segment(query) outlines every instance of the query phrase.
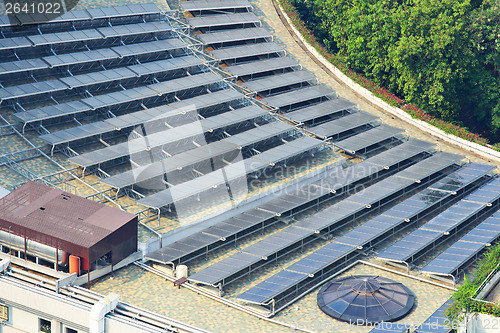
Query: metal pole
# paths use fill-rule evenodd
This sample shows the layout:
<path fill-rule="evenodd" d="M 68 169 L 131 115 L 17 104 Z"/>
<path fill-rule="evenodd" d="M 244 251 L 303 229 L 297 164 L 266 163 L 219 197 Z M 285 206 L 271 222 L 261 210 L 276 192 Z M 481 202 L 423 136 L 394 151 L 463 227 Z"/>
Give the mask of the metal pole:
<path fill-rule="evenodd" d="M 11 232 L 12 226 L 9 226 L 9 258 L 11 261 L 12 249 L 12 236 Z"/>

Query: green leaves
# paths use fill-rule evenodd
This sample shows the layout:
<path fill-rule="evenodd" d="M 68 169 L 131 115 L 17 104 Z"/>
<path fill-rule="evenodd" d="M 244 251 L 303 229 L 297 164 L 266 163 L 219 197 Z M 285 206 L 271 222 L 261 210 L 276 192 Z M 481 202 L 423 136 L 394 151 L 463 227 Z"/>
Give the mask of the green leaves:
<path fill-rule="evenodd" d="M 308 25 L 330 51 L 345 59 L 347 66 L 378 84 L 387 88 L 407 101 L 446 121 L 463 124 L 475 131 L 488 136 L 496 142 L 500 141 L 500 17 L 500 0 L 441 0 L 404 0 L 400 1 L 388 0 L 293 0 L 303 17 L 309 21 Z"/>

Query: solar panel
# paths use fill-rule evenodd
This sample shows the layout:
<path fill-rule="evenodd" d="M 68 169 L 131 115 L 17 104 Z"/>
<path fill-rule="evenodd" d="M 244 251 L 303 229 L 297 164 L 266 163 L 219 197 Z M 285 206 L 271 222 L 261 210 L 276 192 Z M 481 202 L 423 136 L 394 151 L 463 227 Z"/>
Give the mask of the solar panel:
<path fill-rule="evenodd" d="M 260 153 L 251 158 L 243 160 L 239 162 L 231 164 L 224 168 L 225 177 L 218 177 L 217 174 L 221 175 L 221 170 L 217 170 L 194 179 L 180 184 L 168 189 L 156 193 L 138 201 L 139 204 L 151 207 L 162 207 L 177 201 L 186 199 L 201 192 L 205 192 L 219 185 L 244 177 L 246 182 L 246 174 L 257 171 L 268 166 L 269 162 L 258 160 Z M 302 153 L 306 150 L 311 149 L 323 143 L 316 141 L 300 146 L 301 151 L 294 151 L 290 149 L 287 156 Z M 279 146 L 266 151 L 269 155 L 273 155 L 273 151 L 283 151 Z M 272 163 L 276 163 L 280 162 L 284 155 L 278 155 Z M 272 123 L 264 126 L 275 125 L 279 125 Z M 175 199 L 172 193 L 175 192 Z M 284 144 L 289 146 L 289 143 Z"/>
<path fill-rule="evenodd" d="M 224 70 L 230 73 L 239 77 L 258 74 L 259 73 L 263 73 L 271 71 L 281 70 L 300 66 L 294 59 L 287 57 L 279 57 L 266 60 L 261 60 L 250 62 L 244 64 L 232 65 L 224 68 Z"/>
<path fill-rule="evenodd" d="M 165 21 L 154 21 L 156 22 L 136 23 L 137 24 L 120 25 L 105 27 L 95 29 L 105 38 L 111 38 L 131 36 L 139 35 L 144 34 L 152 34 L 156 35 L 165 34 L 165 32 L 170 32 L 172 29 L 171 25 Z"/>
<path fill-rule="evenodd" d="M 314 235 L 343 221 L 353 221 L 359 212 L 369 209 L 377 203 L 399 192 L 411 187 L 414 181 L 398 175 L 402 174 L 413 174 L 412 166 L 397 174 L 385 179 L 327 208 L 322 210 L 315 214 L 297 222 L 293 225 L 243 249 L 241 251 L 264 259 L 277 258 L 304 243 L 311 236 L 314 240 Z M 218 271 L 218 265 L 228 265 L 231 256 L 191 276 L 189 279 L 199 283 L 214 284 L 230 282 L 230 276 L 218 273 L 216 278 L 210 275 L 212 271 Z M 449 163 L 436 164 L 434 172 L 438 172 L 452 163 L 460 159 L 457 155 L 441 153 L 433 160 L 444 160 L 446 156 Z M 357 245 L 338 244 L 328 246 L 335 248 L 344 248 L 349 253 L 355 250 Z M 253 257 L 252 262 L 240 263 L 238 267 L 239 272 L 260 261 Z M 370 238 L 371 234 L 357 232 L 355 236 L 360 238 L 355 241 L 362 242 Z M 415 165 L 426 164 L 427 159 Z M 313 264 L 309 261 L 308 266 Z"/>
<path fill-rule="evenodd" d="M 272 298 L 273 295 L 278 294 L 284 291 L 289 289 L 295 285 L 299 282 L 306 279 L 308 275 L 303 273 L 288 271 L 283 270 L 278 273 L 272 277 L 254 287 L 249 290 L 238 296 L 238 299 L 245 300 L 243 301 L 259 304 L 263 304 L 268 299 Z"/>
<path fill-rule="evenodd" d="M 215 58 L 225 61 L 234 59 L 238 59 L 248 57 L 284 53 L 284 49 L 277 44 L 273 42 L 265 42 L 267 43 L 262 43 L 247 45 L 228 47 L 220 48 L 209 52 Z"/>
<path fill-rule="evenodd" d="M 446 309 L 453 303 L 453 299 L 448 300 L 442 305 L 429 317 L 422 324 L 418 326 L 417 330 L 413 331 L 416 333 L 447 333 L 452 330 L 448 322 L 447 316 L 445 314 Z"/>
<path fill-rule="evenodd" d="M 311 106 L 299 109 L 295 111 L 287 113 L 284 116 L 291 119 L 302 122 L 310 121 L 319 118 L 326 116 L 335 114 L 341 112 L 350 110 L 356 107 L 356 104 L 342 98 L 338 98 L 336 99 L 330 100 Z"/>
<path fill-rule="evenodd" d="M 276 95 L 269 97 L 263 98 L 261 101 L 272 106 L 280 108 L 291 107 L 295 104 L 297 104 L 322 98 L 325 99 L 328 97 L 335 95 L 334 91 L 324 86 L 320 85 L 313 86 L 295 90 L 281 94 Z"/>
<path fill-rule="evenodd" d="M 14 51 L 18 49 L 24 48 L 31 47 L 33 46 L 31 42 L 28 38 L 24 37 L 13 37 L 11 38 L 0 38 L 0 51 L 10 51 L 10 50 Z"/>
<path fill-rule="evenodd" d="M 259 18 L 252 12 L 248 12 L 246 13 L 240 13 L 226 14 L 216 15 L 202 16 L 192 17 L 187 19 L 188 23 L 191 27 L 196 29 L 229 26 L 233 25 L 252 24 L 259 26 L 260 22 Z"/>
<path fill-rule="evenodd" d="M 87 30 L 66 31 L 62 32 L 27 36 L 27 37 L 31 42 L 34 46 L 38 46 L 55 45 L 65 43 L 87 42 L 89 41 L 104 40 L 104 36 L 94 29 L 89 29 Z"/>
<path fill-rule="evenodd" d="M 347 132 L 352 131 L 358 128 L 367 126 L 380 118 L 364 112 L 356 112 L 334 120 L 329 121 L 320 125 L 310 128 L 308 130 L 324 139 L 328 138 L 332 138 L 335 140 L 340 139 L 341 136 Z"/>
<path fill-rule="evenodd" d="M 271 123 L 239 134 L 226 139 L 224 142 L 231 144 L 232 150 L 238 147 L 254 144 L 260 141 L 266 140 L 274 136 L 284 132 L 289 131 L 293 127 L 280 123 Z M 118 145 L 107 147 L 100 150 L 94 151 L 71 158 L 70 161 L 82 166 L 89 166 L 105 162 L 117 158 L 125 156 L 131 153 L 136 153 L 141 148 L 139 147 L 134 150 L 129 150 L 128 143 L 124 143 Z M 185 132 L 185 127 L 181 132 L 183 136 L 192 136 L 192 132 Z M 179 157 L 184 159 L 188 157 L 187 152 L 183 155 Z M 173 140 L 178 140 L 183 137 L 175 136 L 174 135 Z M 150 148 L 156 147 L 153 143 Z M 211 145 L 211 148 L 215 148 L 215 145 Z M 159 167 L 163 169 L 162 166 L 157 166 Z M 226 145 L 223 147 L 230 147 Z"/>
<path fill-rule="evenodd" d="M 58 79 L 63 82 L 72 89 L 76 88 L 87 87 L 91 87 L 92 85 L 96 85 L 135 78 L 137 77 L 137 74 L 131 70 L 125 67 L 118 68 L 88 73 L 66 77 Z"/>
<path fill-rule="evenodd" d="M 487 246 L 497 240 L 500 236 L 500 212 L 496 212 L 478 225 L 472 230 L 444 251 L 424 267 L 420 270 L 425 273 L 439 275 L 457 275 L 461 267 L 474 257 Z"/>
<path fill-rule="evenodd" d="M 282 88 L 299 84 L 304 83 L 311 82 L 316 83 L 317 80 L 314 74 L 306 71 L 294 71 L 286 73 L 279 74 L 266 77 L 259 79 L 248 81 L 242 84 L 251 91 L 255 91 L 259 93 L 264 92 L 269 92 L 275 89 Z"/>
<path fill-rule="evenodd" d="M 148 180 L 172 172 L 176 170 L 208 160 L 233 152 L 238 148 L 234 145 L 223 139 L 203 146 L 168 157 L 162 160 L 127 171 L 102 180 L 102 182 L 114 187 L 121 188 L 135 184 L 138 179 L 137 175 L 141 173 L 140 181 Z M 239 121 L 243 121 L 264 115 L 261 108 L 260 113 L 254 112 L 252 115 L 252 111 L 247 108 L 242 108 L 241 110 L 237 109 L 241 114 L 246 113 L 246 118 L 241 117 Z M 249 144 L 255 143 L 252 139 Z M 148 171 L 143 175 L 144 170 Z M 221 123 L 219 126 L 224 127 Z M 236 134 L 236 136 L 243 134 Z"/>
<path fill-rule="evenodd" d="M 52 14 L 41 13 L 29 14 L 22 14 L 16 15 L 16 19 L 20 22 L 18 23 L 24 26 L 33 25 L 47 26 L 53 23 L 58 23 L 88 20 L 91 18 L 85 10 L 72 10 L 66 12 L 60 16 Z"/>
<path fill-rule="evenodd" d="M 321 180 L 298 189 L 292 193 L 282 195 L 247 212 L 237 215 L 230 219 L 199 232 L 200 233 L 212 236 L 217 237 L 217 241 L 211 242 L 211 246 L 223 239 L 229 239 L 238 233 L 247 230 L 251 230 L 256 225 L 270 219 L 276 215 L 283 214 L 299 206 L 309 203 L 322 196 L 330 193 L 330 186 L 328 183 L 328 177 Z M 382 160 L 386 162 L 382 165 L 392 166 L 406 159 L 412 158 L 433 147 L 434 144 L 423 141 L 415 140 L 411 140 L 397 147 L 399 150 L 407 152 L 407 154 L 396 153 L 389 156 L 388 152 L 397 149 L 395 148 L 380 154 Z M 184 262 L 184 258 L 188 259 L 193 257 L 193 253 L 188 251 L 180 252 L 170 248 L 156 251 L 162 255 L 157 256 L 153 253 L 148 256 L 151 260 L 167 263 L 172 263 L 176 261 Z M 348 179 L 343 185 L 348 186 L 355 183 L 358 179 L 353 177 L 350 184 Z M 127 185 L 131 185 L 135 180 L 132 176 Z M 395 218 L 385 217 L 385 222 L 387 222 Z M 374 168 L 365 171 L 376 172 Z M 449 195 L 452 195 L 448 192 L 440 192 Z M 368 159 L 373 160 L 380 155 Z M 333 183 L 337 184 L 334 178 Z M 158 175 L 164 171 L 162 169 Z M 201 154 L 194 154 L 198 156 Z"/>
<path fill-rule="evenodd" d="M 20 99 L 28 97 L 32 97 L 36 98 L 37 95 L 53 93 L 61 91 L 68 89 L 68 86 L 59 80 L 55 79 L 56 80 L 49 80 L 38 82 L 19 85 L 12 86 L 0 89 L 0 101 L 12 100 L 13 99 Z"/>
<path fill-rule="evenodd" d="M 41 121 L 89 111 L 118 105 L 160 96 L 166 94 L 193 88 L 200 86 L 213 84 L 222 80 L 222 77 L 210 72 L 201 74 L 184 77 L 146 86 L 108 93 L 109 94 L 98 95 L 77 101 L 65 103 L 44 107 L 23 112 L 13 114 L 25 123 L 37 121 Z"/>
<path fill-rule="evenodd" d="M 180 39 L 175 38 L 173 39 L 168 39 L 148 42 L 126 45 L 113 47 L 110 49 L 114 51 L 121 57 L 136 56 L 140 55 L 178 50 L 186 48 L 186 44 Z"/>
<path fill-rule="evenodd" d="M 111 49 L 99 49 L 97 50 L 86 51 L 50 56 L 42 57 L 42 60 L 50 66 L 47 67 L 54 68 L 64 66 L 81 65 L 85 63 L 91 63 L 103 61 L 108 61 L 113 60 L 119 58 L 119 54 L 118 54 Z"/>
<path fill-rule="evenodd" d="M 220 10 L 242 8 L 246 9 L 251 10 L 252 6 L 247 0 L 209 0 L 211 1 L 203 0 L 199 0 L 195 1 L 188 1 L 180 3 L 179 4 L 184 11 Z"/>
<path fill-rule="evenodd" d="M 499 200 L 500 196 L 500 192 L 493 193 L 482 203 L 468 201 L 470 197 L 474 197 L 475 193 L 484 193 L 484 187 L 488 185 L 483 186 L 432 219 L 413 232 L 394 244 L 383 252 L 379 254 L 379 259 L 386 260 L 404 262 L 411 259 L 420 252 L 446 235 L 456 228 L 457 228 L 471 220 L 477 218 L 478 214 L 486 209 L 488 205 Z M 500 184 L 500 179 L 496 179 L 489 183 L 493 186 Z"/>
<path fill-rule="evenodd" d="M 79 101 L 70 102 L 52 105 L 40 108 L 22 112 L 14 113 L 13 115 L 24 123 L 28 123 L 45 120 L 57 118 L 62 116 L 69 115 L 91 111 L 92 109 L 89 105 Z"/>
<path fill-rule="evenodd" d="M 404 222 L 404 219 L 410 219 L 421 211 L 432 206 L 439 206 L 442 201 L 453 194 L 446 191 L 439 191 L 442 195 L 438 201 L 431 202 L 423 201 L 423 193 L 425 190 L 414 195 L 380 215 L 373 218 L 342 236 L 336 239 L 331 243 L 325 246 L 287 267 L 283 272 L 290 271 L 305 274 L 309 276 L 316 276 L 323 269 L 340 261 L 359 247 L 364 246 L 378 237 L 391 232 L 394 227 Z M 261 304 L 265 304 L 273 299 L 284 299 L 291 294 L 294 286 L 298 288 L 298 285 L 305 279 L 298 277 L 291 283 L 287 284 L 287 288 L 277 290 L 264 294 L 257 293 L 262 289 L 266 289 L 268 279 L 262 282 L 238 296 L 238 299 L 248 302 Z M 482 165 L 474 164 L 464 167 L 473 170 L 478 170 L 478 176 L 484 177 L 494 167 Z M 391 210 L 398 209 L 408 209 L 406 215 L 398 217 L 390 216 Z M 442 180 L 445 182 L 454 179 L 458 173 L 453 173 Z M 414 201 L 420 202 L 423 204 L 420 208 L 411 210 L 415 206 Z M 333 219 L 335 215 L 324 212 L 322 216 L 329 216 Z M 269 278 L 272 279 L 280 278 L 281 272 Z M 375 190 L 371 193 L 377 193 L 375 184 L 367 189 L 374 188 Z M 425 240 L 425 233 L 422 233 L 418 236 Z M 373 194 L 366 194 L 367 198 L 373 196 Z M 474 179 L 470 179 L 470 183 L 474 182 Z M 315 214 L 316 220 L 319 214 Z"/>
<path fill-rule="evenodd" d="M 195 56 L 190 55 L 186 56 L 178 57 L 167 59 L 128 66 L 125 68 L 127 68 L 135 73 L 139 76 L 157 74 L 174 70 L 183 69 L 203 65 L 203 61 Z"/>
<path fill-rule="evenodd" d="M 252 40 L 256 40 L 267 39 L 271 40 L 272 36 L 266 29 L 262 28 L 245 28 L 243 29 L 233 29 L 216 32 L 212 32 L 198 35 L 198 39 L 202 41 L 206 45 L 216 44 L 220 44 L 232 42 L 239 42 Z"/>
<path fill-rule="evenodd" d="M 182 107 L 186 104 L 197 105 L 199 109 L 236 100 L 244 96 L 233 90 L 222 90 L 210 94 L 211 98 L 203 98 L 208 95 L 197 96 L 183 101 L 148 109 L 130 113 L 101 121 L 83 125 L 78 127 L 79 132 L 75 132 L 73 128 L 63 130 L 40 136 L 41 139 L 52 145 L 56 145 L 68 142 L 76 141 L 94 136 L 111 132 L 115 130 L 120 130 L 140 125 L 147 122 L 152 119 L 161 119 L 165 120 L 168 119 L 168 123 L 172 125 L 180 119 L 185 119 L 186 117 L 182 115 L 183 110 Z M 199 104 L 209 99 L 208 104 Z"/>
<path fill-rule="evenodd" d="M 139 4 L 119 6 L 108 7 L 98 8 L 90 8 L 86 10 L 92 19 L 105 19 L 121 17 L 134 16 L 150 15 L 155 14 L 159 14 L 160 10 L 157 6 L 151 3 L 146 4 Z"/>
<path fill-rule="evenodd" d="M 350 137 L 344 140 L 337 142 L 335 146 L 351 154 L 355 154 L 359 152 L 364 152 L 371 146 L 375 145 L 399 135 L 400 135 L 405 131 L 398 128 L 393 127 L 385 125 L 382 125 L 377 127 L 361 133 Z"/>
<path fill-rule="evenodd" d="M 330 263 L 338 260 L 346 256 L 357 249 L 351 246 L 340 244 L 330 243 L 312 254 L 302 259 L 276 274 L 239 295 L 237 298 L 245 302 L 249 302 L 259 304 L 264 304 L 276 297 L 276 296 L 284 293 L 289 294 L 294 293 L 291 289 L 317 272 L 326 267 Z M 272 287 L 275 284 L 280 287 Z"/>
<path fill-rule="evenodd" d="M 30 59 L 26 60 L 21 60 L 17 61 L 7 62 L 0 63 L 0 79 L 3 75 L 12 74 L 18 74 L 26 72 L 29 72 L 37 70 L 47 69 L 50 66 L 44 60 L 40 59 Z"/>

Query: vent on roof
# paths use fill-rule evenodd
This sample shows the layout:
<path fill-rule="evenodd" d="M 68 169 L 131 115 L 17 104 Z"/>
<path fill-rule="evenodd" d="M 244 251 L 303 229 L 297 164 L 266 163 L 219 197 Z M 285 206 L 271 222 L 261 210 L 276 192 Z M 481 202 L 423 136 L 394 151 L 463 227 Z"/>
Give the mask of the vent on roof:
<path fill-rule="evenodd" d="M 397 320 L 403 317 L 410 311 L 414 304 L 415 297 L 411 291 L 401 283 L 385 278 L 377 276 L 351 276 L 328 283 L 322 287 L 318 294 L 317 299 L 318 305 L 322 311 L 334 318 L 344 321 L 366 324 Z"/>

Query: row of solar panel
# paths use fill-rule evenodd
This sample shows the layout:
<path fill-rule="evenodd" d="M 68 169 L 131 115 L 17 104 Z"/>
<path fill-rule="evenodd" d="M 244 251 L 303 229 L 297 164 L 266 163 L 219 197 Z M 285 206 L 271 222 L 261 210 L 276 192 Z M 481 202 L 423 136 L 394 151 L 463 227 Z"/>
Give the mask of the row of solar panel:
<path fill-rule="evenodd" d="M 90 97 L 75 101 L 52 105 L 36 109 L 15 113 L 14 116 L 19 119 L 25 124 L 28 123 L 44 121 L 86 112 L 94 112 L 99 109 L 113 110 L 115 108 L 132 103 L 141 104 L 146 106 L 159 99 L 169 102 L 174 102 L 171 97 L 171 94 L 177 94 L 201 87 L 212 87 L 217 83 L 222 84 L 222 77 L 211 72 L 207 72 L 143 86 Z"/>
<path fill-rule="evenodd" d="M 452 275 L 457 276 L 464 264 L 468 262 L 488 246 L 497 241 L 500 236 L 500 212 L 497 212 L 482 222 L 467 234 L 440 254 L 420 270 L 425 273 L 437 275 Z"/>
<path fill-rule="evenodd" d="M 4 63 L 9 58 L 25 59 L 47 55 L 52 55 L 69 51 L 83 50 L 100 49 L 127 44 L 165 39 L 175 36 L 173 32 L 170 24 L 165 21 L 157 21 L 153 22 L 141 23 L 126 25 L 114 26 L 91 29 L 61 32 L 46 34 L 29 35 L 25 37 L 17 37 L 0 39 L 0 54 Z"/>
<path fill-rule="evenodd" d="M 117 87 L 122 86 L 126 88 L 137 83 L 140 80 L 145 82 L 154 78 L 168 78 L 168 74 L 174 73 L 180 71 L 184 72 L 190 70 L 196 73 L 196 68 L 203 66 L 203 62 L 198 58 L 192 55 L 184 56 L 150 62 L 94 72 L 37 82 L 6 87 L 0 89 L 0 103 L 9 101 L 20 102 L 32 98 L 39 99 L 45 97 L 42 95 L 51 96 L 55 94 L 64 94 L 69 95 L 73 92 L 83 91 L 87 91 L 91 92 L 102 87 Z"/>
<path fill-rule="evenodd" d="M 448 300 L 442 305 L 430 316 L 421 324 L 417 328 L 414 332 L 417 333 L 449 333 L 452 329 L 450 322 L 445 314 L 446 309 L 452 304 L 452 300 Z M 410 328 L 414 327 L 413 325 L 397 322 L 393 323 L 389 322 L 383 322 L 378 325 L 369 332 L 372 333 L 404 333 L 409 332 Z"/>
<path fill-rule="evenodd" d="M 220 109 L 227 109 L 228 106 L 235 107 L 239 106 L 244 103 L 244 95 L 232 89 L 227 89 L 182 100 L 182 101 L 143 110 L 129 113 L 104 120 L 54 132 L 53 133 L 40 136 L 41 139 L 52 145 L 59 145 L 65 143 L 69 143 L 97 136 L 104 136 L 115 131 L 122 131 L 142 124 L 161 120 L 165 121 L 173 126 L 186 118 L 184 112 L 192 110 L 194 106 L 200 115 L 206 115 L 208 110 L 215 108 Z M 92 166 L 88 164 L 84 164 L 83 167 Z"/>
<path fill-rule="evenodd" d="M 341 226 L 354 220 L 380 206 L 399 197 L 411 189 L 415 188 L 416 181 L 425 182 L 430 178 L 438 175 L 446 169 L 460 161 L 462 157 L 453 154 L 439 153 L 367 188 L 363 191 L 352 195 L 341 201 L 264 239 L 245 248 L 241 252 L 220 261 L 190 276 L 189 280 L 210 285 L 227 284 L 233 281 L 252 266 L 266 264 L 316 239 L 318 233 L 329 233 Z"/>
<path fill-rule="evenodd" d="M 357 250 L 367 246 L 371 246 L 372 242 L 391 235 L 397 227 L 408 225 L 408 222 L 415 222 L 439 208 L 454 198 L 452 190 L 456 193 L 462 193 L 479 180 L 484 178 L 494 167 L 473 163 L 458 170 L 430 186 L 426 189 L 404 200 L 383 213 L 352 230 L 332 242 L 291 265 L 281 272 L 261 283 L 260 283 L 238 296 L 239 300 L 260 304 L 265 304 L 274 299 L 276 303 L 288 298 L 298 290 L 307 289 L 322 281 L 317 276 L 322 277 L 325 271 L 330 272 L 332 266 L 336 267 L 349 255 Z M 293 273 L 294 279 L 281 280 L 281 276 Z"/>
<path fill-rule="evenodd" d="M 70 158 L 70 161 L 83 167 L 86 167 L 107 162 L 119 158 L 134 154 L 138 154 L 144 151 L 148 154 L 155 154 L 155 149 L 159 147 L 161 157 L 161 151 L 172 151 L 171 156 L 176 160 L 178 154 L 195 149 L 201 145 L 207 145 L 203 143 L 204 137 L 198 137 L 205 132 L 200 128 L 198 122 L 193 122 L 183 126 L 175 127 L 166 131 L 162 131 L 139 138 L 86 153 Z M 292 126 L 279 122 L 272 122 L 227 138 L 223 141 L 216 141 L 230 143 L 232 148 L 230 151 L 244 147 L 254 145 L 289 132 L 293 130 Z M 177 153 L 174 149 L 176 148 L 169 149 L 168 144 L 187 138 L 190 140 L 179 148 L 183 149 Z M 190 139 L 199 139 L 200 143 L 194 142 Z M 254 117 L 260 117 L 262 114 L 254 114 Z M 195 154 L 200 152 L 200 150 L 190 152 Z M 243 121 L 244 117 L 239 119 Z"/>
<path fill-rule="evenodd" d="M 187 21 L 190 26 L 195 29 L 206 29 L 211 30 L 215 28 L 230 27 L 255 27 L 261 25 L 260 19 L 252 12 L 245 12 L 243 13 L 223 14 L 219 14 L 204 16 L 191 17 L 187 18 Z"/>
<path fill-rule="evenodd" d="M 334 92 L 322 86 L 303 87 L 303 83 L 312 82 L 314 76 L 305 72 L 293 70 L 299 68 L 299 64 L 291 58 L 280 56 L 282 49 L 274 43 L 266 42 L 270 40 L 271 36 L 267 30 L 260 28 L 254 28 L 232 29 L 236 24 L 220 25 L 221 18 L 230 18 L 234 15 L 234 20 L 230 19 L 231 22 L 241 22 L 240 14 L 225 14 L 221 15 L 205 15 L 193 17 L 194 22 L 203 22 L 205 28 L 214 27 L 226 29 L 199 35 L 199 39 L 206 45 L 221 47 L 211 52 L 215 57 L 219 56 L 226 60 L 259 56 L 272 54 L 278 56 L 270 59 L 238 63 L 223 68 L 237 77 L 250 80 L 242 84 L 248 88 L 261 93 L 285 87 L 289 89 L 298 83 L 302 88 L 298 90 L 293 89 L 290 91 L 263 98 L 262 102 L 279 108 L 281 112 L 298 108 L 320 102 L 329 103 Z M 369 129 L 378 118 L 361 113 L 332 121 L 328 121 L 318 127 L 309 128 L 310 131 L 323 138 L 341 139 L 365 129 Z M 341 143 L 337 147 L 351 154 L 364 153 L 382 143 L 390 142 L 393 138 L 401 135 L 403 131 L 385 126 L 378 129 L 363 133 Z M 264 43 L 230 46 L 236 43 L 265 41 Z M 260 77 L 264 74 L 270 74 L 279 71 L 283 74 L 269 75 L 253 80 L 254 76 Z M 269 46 L 268 50 L 264 47 L 254 47 L 255 45 L 262 46 Z M 259 48 L 267 51 L 256 52 Z M 295 114 L 301 113 L 299 109 Z"/>
<path fill-rule="evenodd" d="M 250 3 L 246 0 L 209 0 L 211 1 L 203 0 L 198 0 L 196 1 L 188 1 L 180 3 L 181 8 L 185 11 L 202 13 L 207 12 L 211 13 L 213 12 L 228 11 L 233 12 L 239 9 L 243 10 L 247 12 L 253 11 L 253 8 Z"/>
<path fill-rule="evenodd" d="M 61 15 L 53 15 L 41 13 L 37 14 L 23 14 L 4 16 L 0 16 L 0 36 L 5 38 L 33 33 L 49 33 L 54 31 L 73 29 L 86 29 L 94 27 L 135 22 L 140 22 L 152 20 L 157 20 L 161 18 L 160 10 L 155 4 L 139 4 L 135 5 L 130 5 L 99 8 L 94 8 L 79 10 L 70 10 Z M 24 29 L 12 29 L 17 26 L 22 26 Z"/>
<path fill-rule="evenodd" d="M 136 64 L 139 59 L 141 63 L 149 61 L 168 58 L 168 57 L 181 55 L 186 53 L 187 47 L 180 39 L 168 39 L 149 42 L 140 43 L 118 46 L 100 50 L 94 50 L 70 53 L 43 57 L 38 59 L 31 59 L 0 63 L 0 81 L 4 82 L 12 79 L 17 80 L 21 79 L 25 77 L 29 78 L 32 76 L 36 78 L 57 74 L 65 74 L 66 70 L 75 71 L 74 75 L 80 71 L 93 68 L 103 68 L 100 66 L 115 66 L 119 64 L 128 65 Z"/>
<path fill-rule="evenodd" d="M 198 252 L 206 252 L 240 238 L 240 235 L 246 235 L 248 231 L 260 227 L 266 222 L 271 223 L 274 216 L 289 215 L 296 208 L 309 205 L 322 197 L 335 193 L 339 195 L 350 190 L 355 186 L 380 177 L 382 172 L 393 172 L 408 163 L 425 157 L 434 145 L 427 142 L 416 140 L 412 140 L 397 147 L 370 158 L 364 162 L 351 166 L 344 170 L 330 171 L 328 176 L 303 187 L 289 194 L 284 194 L 247 212 L 243 213 L 173 244 L 163 248 L 148 256 L 152 260 L 164 263 L 183 263 L 195 257 Z M 190 238 L 204 239 L 206 235 L 216 237 L 201 243 L 197 242 L 192 243 Z M 249 220 L 247 214 L 259 217 Z M 243 224 L 241 220 L 248 222 Z"/>
<path fill-rule="evenodd" d="M 246 189 L 247 181 L 247 175 L 260 171 L 266 168 L 274 166 L 280 162 L 288 160 L 318 148 L 323 145 L 323 142 L 312 138 L 308 136 L 305 136 L 275 147 L 253 156 L 231 164 L 223 168 L 191 180 L 169 188 L 151 195 L 145 198 L 138 200 L 138 203 L 150 207 L 160 208 L 171 204 L 175 202 L 177 204 L 181 201 L 200 193 L 206 193 L 211 190 L 217 191 L 220 185 L 229 184 L 234 187 L 237 183 L 243 184 Z M 272 123 L 268 125 L 277 126 L 287 125 L 280 123 Z M 261 140 L 261 138 L 256 138 L 256 140 Z M 289 133 L 291 128 L 288 128 Z"/>
<path fill-rule="evenodd" d="M 423 225 L 378 255 L 378 259 L 389 261 L 411 263 L 417 259 L 431 247 L 438 242 L 443 240 L 448 235 L 453 233 L 474 221 L 490 209 L 492 205 L 497 205 L 500 198 L 500 178 L 497 178 L 465 198 Z M 473 244 L 460 252 L 463 256 L 475 251 Z"/>

